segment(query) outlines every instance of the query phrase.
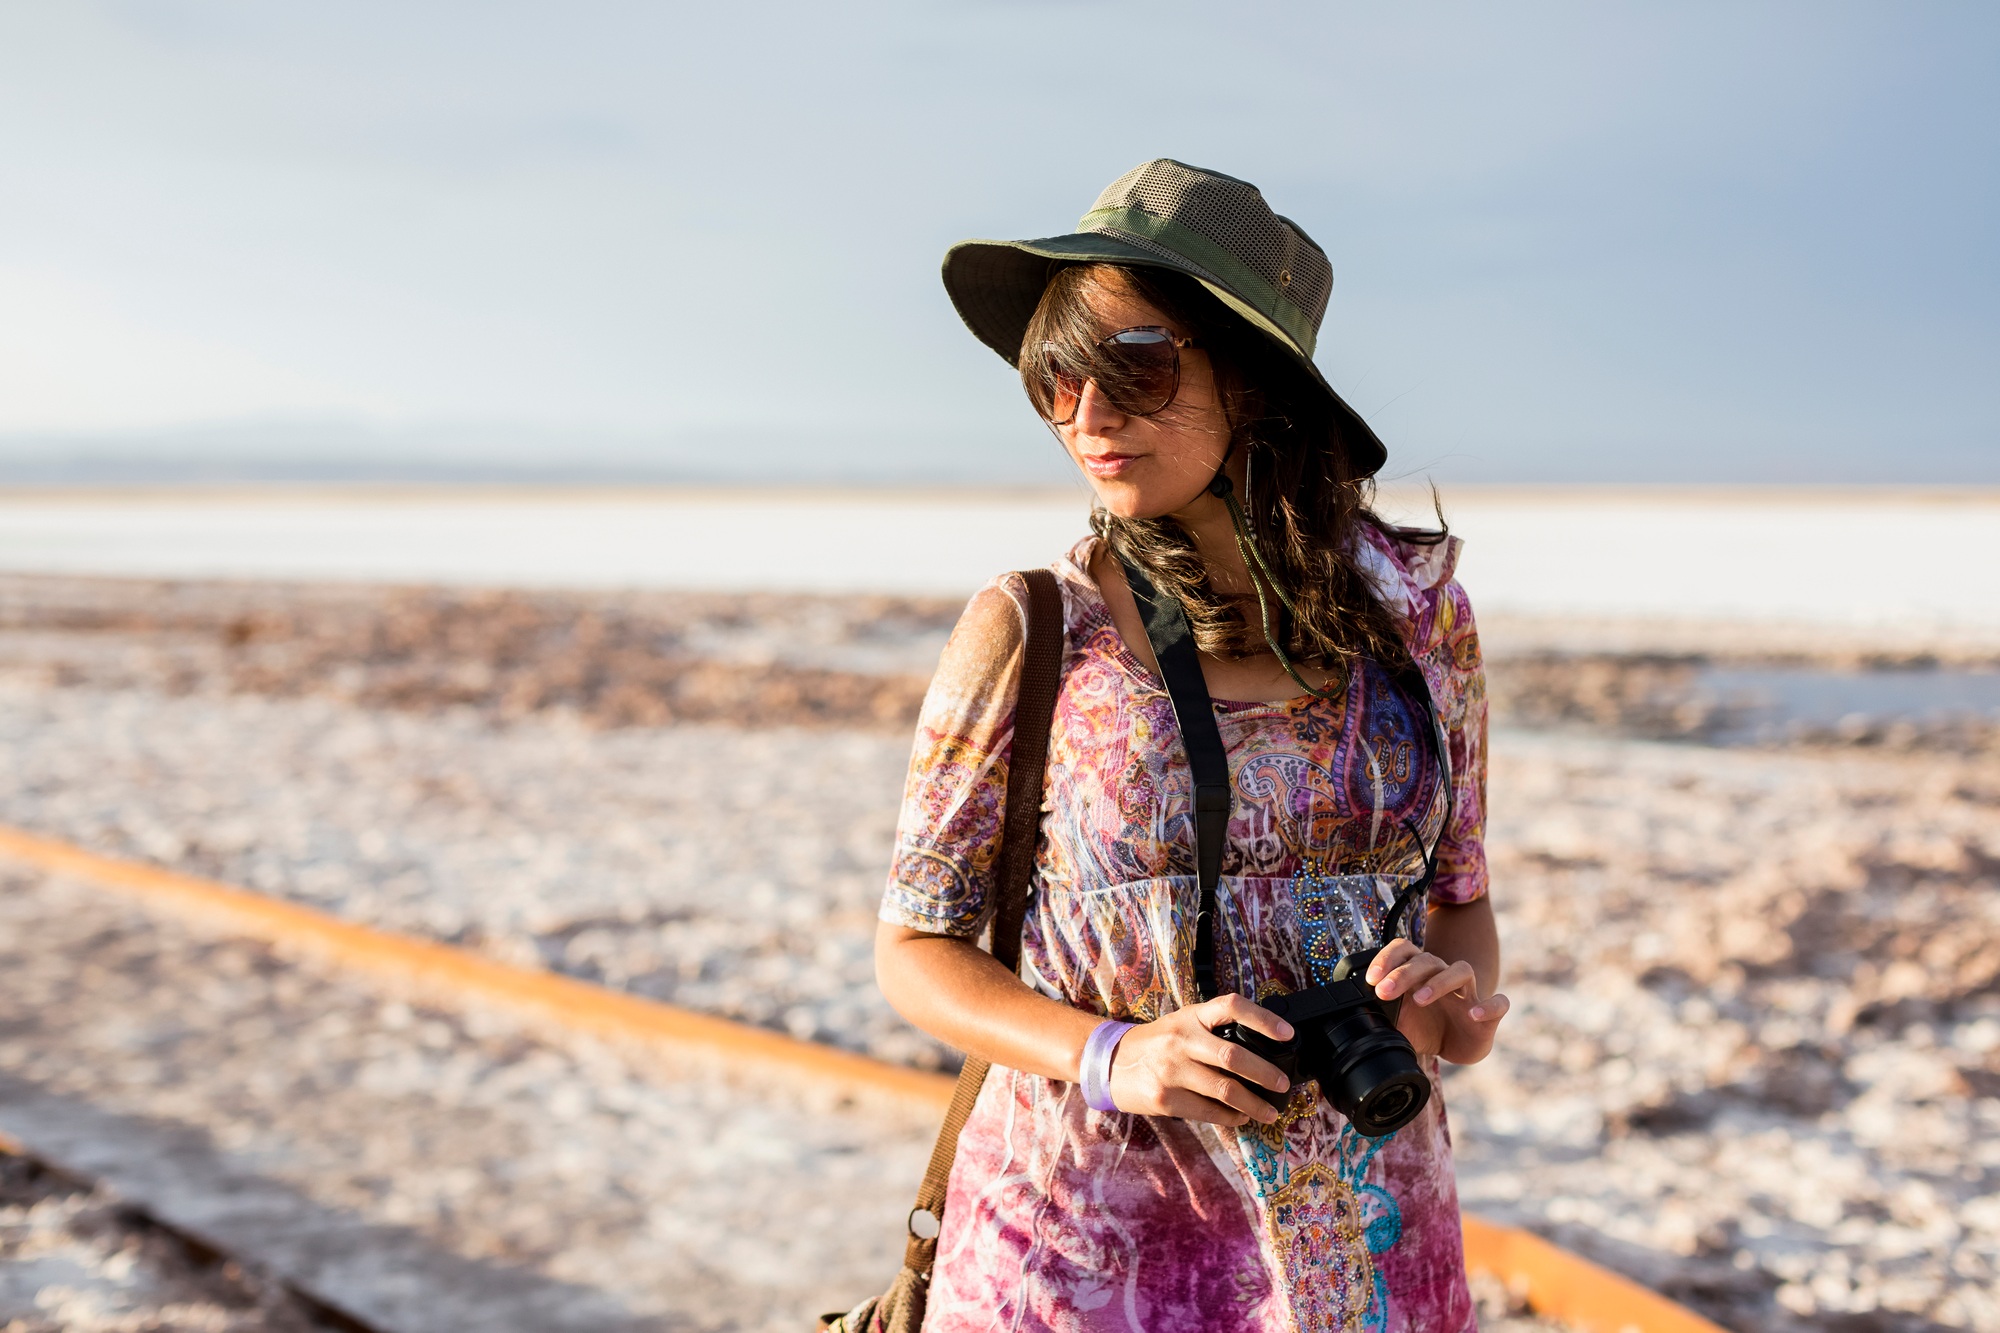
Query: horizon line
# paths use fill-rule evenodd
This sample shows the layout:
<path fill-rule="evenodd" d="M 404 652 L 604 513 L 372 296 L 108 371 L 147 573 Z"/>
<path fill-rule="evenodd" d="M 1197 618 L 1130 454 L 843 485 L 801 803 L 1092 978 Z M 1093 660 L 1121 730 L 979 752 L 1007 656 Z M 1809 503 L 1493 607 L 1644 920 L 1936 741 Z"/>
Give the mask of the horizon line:
<path fill-rule="evenodd" d="M 26 481 L 0 476 L 0 503 L 253 501 L 510 501 L 533 498 L 574 502 L 684 499 L 724 502 L 758 499 L 787 504 L 825 500 L 853 501 L 871 496 L 906 501 L 929 497 L 1037 502 L 1089 499 L 1083 480 L 1056 481 L 912 479 L 906 480 L 830 479 L 826 480 L 545 478 L 476 477 L 222 478 Z M 1865 495 L 1885 501 L 1983 504 L 2000 503 L 2000 483 L 1824 481 L 1605 481 L 1601 480 L 1437 481 L 1422 476 L 1377 480 L 1377 492 L 1386 499 L 1405 500 L 1435 487 L 1441 495 L 1574 501 L 1622 498 L 1687 501 L 1857 500 Z"/>

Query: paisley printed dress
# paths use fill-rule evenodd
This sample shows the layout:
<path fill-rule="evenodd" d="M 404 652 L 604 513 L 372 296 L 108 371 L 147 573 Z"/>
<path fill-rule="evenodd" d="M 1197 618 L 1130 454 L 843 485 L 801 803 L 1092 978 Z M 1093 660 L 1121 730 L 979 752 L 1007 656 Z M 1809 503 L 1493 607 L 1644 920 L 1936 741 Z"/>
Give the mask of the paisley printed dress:
<path fill-rule="evenodd" d="M 926 1330 L 1199 1331 L 1472 1330 L 1443 1097 L 1391 1137 L 1363 1138 L 1304 1084 L 1274 1126 L 1225 1127 L 1088 1109 L 1078 1086 L 995 1066 L 959 1142 L 925 1324 Z M 1381 598 L 1398 613 L 1432 706 L 1374 667 L 1353 672 L 1343 696 L 1273 704 L 1215 703 L 1234 783 L 1232 824 L 1218 894 L 1217 983 L 1257 998 L 1312 985 L 1342 953 L 1371 944 L 1396 893 L 1422 873 L 1423 849 L 1435 845 L 1439 868 L 1428 901 L 1464 904 L 1484 894 L 1485 694 L 1476 633 L 1463 589 L 1451 578 L 1458 544 L 1412 545 L 1369 529 L 1359 552 Z M 1095 1013 L 1142 1022 L 1196 1001 L 1192 964 L 1195 875 L 1189 772 L 1166 693 L 1124 644 L 1088 571 L 1096 539 L 1085 539 L 1056 564 L 1068 639 L 1048 758 L 1042 832 L 1023 944 L 1023 978 L 1043 993 Z M 991 910 L 1027 597 L 1020 579 L 1007 575 L 975 596 L 952 639 L 923 707 L 882 919 L 926 932 L 973 938 Z M 1419 939 L 1425 902 L 1409 909 Z"/>

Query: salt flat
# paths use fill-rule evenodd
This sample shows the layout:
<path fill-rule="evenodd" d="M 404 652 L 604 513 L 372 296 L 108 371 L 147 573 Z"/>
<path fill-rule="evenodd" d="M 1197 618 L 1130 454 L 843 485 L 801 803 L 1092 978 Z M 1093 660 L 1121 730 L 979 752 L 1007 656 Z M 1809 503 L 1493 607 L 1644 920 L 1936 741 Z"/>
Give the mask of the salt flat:
<path fill-rule="evenodd" d="M 889 1012 L 871 981 L 870 937 L 908 743 L 909 674 L 879 677 L 871 694 L 851 666 L 918 671 L 953 613 L 949 601 L 197 585 L 0 577 L 0 821 L 257 888 L 344 915 L 914 1064 L 949 1059 Z M 1963 729 L 1736 750 L 1611 738 L 1658 732 L 1654 687 L 1598 658 L 1495 660 L 1491 849 L 1516 1011 L 1494 1060 L 1450 1077 L 1464 1195 L 1482 1211 L 1547 1232 L 1748 1331 L 1795 1333 L 1995 1324 L 2000 1060 L 1994 875 L 2000 861 L 1994 733 Z M 691 1102 L 679 1082 L 632 1096 L 675 1133 L 625 1200 L 622 1110 L 585 1132 L 536 1096 L 507 1100 L 505 1140 L 469 1133 L 447 1164 L 432 1146 L 464 1109 L 452 1082 L 388 1104 L 343 1096 L 301 1120 L 283 1096 L 245 1107 L 246 1072 L 279 1047 L 310 1071 L 327 1042 L 303 1025 L 330 1006 L 353 1011 L 356 1031 L 380 1028 L 360 993 L 294 1003 L 275 982 L 217 1003 L 205 990 L 206 945 L 111 957 L 108 939 L 165 940 L 88 910 L 84 897 L 22 884 L 1 892 L 0 1037 L 0 1126 L 33 1145 L 71 1120 L 71 1102 L 217 1135 L 337 1231 L 415 1225 L 438 1261 L 506 1262 L 611 1299 L 637 1317 L 702 1321 L 743 1301 L 763 1312 L 734 1326 L 773 1327 L 879 1271 L 922 1143 L 908 1135 L 879 1157 L 857 1128 L 826 1187 L 884 1223 L 847 1251 L 799 1256 L 798 1282 L 742 1274 L 706 1289 L 691 1281 L 704 1239 L 660 1232 L 657 1217 L 705 1216 L 707 1180 L 764 1171 L 761 1198 L 784 1194 L 753 1142 L 703 1137 L 726 1103 Z M 425 1023 L 441 1068 L 504 1084 L 527 1057 Z M 766 692 L 732 714 L 707 672 L 762 679 Z M 343 1124 L 372 1127 L 364 1177 L 343 1165 Z M 548 1065 L 536 1089 L 598 1086 L 589 1070 Z M 568 1218 L 577 1241 L 549 1238 L 536 1217 Z M 570 1156 L 602 1147 L 598 1165 L 572 1181 Z M 131 1023 L 159 1009 L 186 1038 Z M 463 1217 L 525 1220 L 467 1231 Z"/>
<path fill-rule="evenodd" d="M 1918 752 L 1744 751 L 1496 732 L 1490 843 L 1515 1008 L 1494 1058 L 1448 1079 L 1461 1188 L 1473 1208 L 1553 1235 L 1745 1331 L 1783 1333 L 2000 1325 L 1992 1287 L 2000 1265 L 2000 1015 L 1994 758 Z M 244 883 L 342 913 L 902 1059 L 936 1058 L 881 1005 L 866 960 L 903 746 L 885 734 L 681 727 L 591 732 L 558 715 L 492 726 L 465 715 L 386 714 L 322 700 L 113 691 L 12 680 L 0 689 L 0 821 Z M 201 1132 L 347 1227 L 409 1226 L 442 1255 L 517 1266 L 678 1326 L 774 1328 L 887 1273 L 898 1209 L 921 1163 L 921 1126 L 879 1136 L 860 1121 L 798 1119 L 666 1071 L 621 1072 L 424 1015 L 412 1036 L 383 1019 L 361 983 L 271 969 L 253 946 L 201 946 L 78 889 L 17 880 L 0 885 L 0 1128 L 53 1155 L 72 1116 L 49 1096 Z M 377 1280 L 349 1275 L 330 1293 L 363 1307 Z M 742 1250 L 727 1273 L 710 1272 L 719 1235 Z M 818 1222 L 773 1224 L 807 1203 Z"/>
<path fill-rule="evenodd" d="M 0 1126 L 38 1152 L 89 1173 L 169 1220 L 265 1265 L 394 1333 L 785 1333 L 884 1284 L 897 1265 L 899 1225 L 927 1151 L 928 1125 L 797 1106 L 673 1069 L 643 1068 L 586 1044 L 563 1050 L 521 1035 L 495 1016 L 414 1008 L 326 967 L 282 960 L 252 942 L 213 937 L 62 881 L 0 873 Z M 8 1323 L 9 1333 L 222 1328 L 184 1319 Z M 289 1326 L 256 1322 L 231 1333 L 280 1333 Z"/>
<path fill-rule="evenodd" d="M 339 913 L 918 1064 L 943 1057 L 885 1010 L 868 977 L 870 923 L 907 745 L 906 682 L 934 656 L 949 601 L 215 585 L 0 577 L 0 820 L 313 903 Z M 2000 1058 L 1995 902 L 2000 784 L 1989 734 L 1732 750 L 1611 738 L 1651 696 L 1590 656 L 1497 668 L 1490 844 L 1516 1011 L 1496 1057 L 1448 1083 L 1463 1195 L 1477 1209 L 1554 1236 L 1738 1328 L 1764 1333 L 1998 1327 Z M 892 1262 L 896 1217 L 922 1157 L 922 1130 L 795 1115 L 679 1075 L 518 1040 L 474 1016 L 409 1012 L 353 981 L 144 918 L 75 886 L 16 876 L 0 885 L 0 1130 L 192 1219 L 245 1216 L 238 1181 L 282 1214 L 297 1268 L 393 1327 L 505 1327 L 455 1302 L 518 1281 L 526 1327 L 557 1307 L 596 1327 L 779 1328 L 880 1279 Z M 731 717 L 716 680 L 755 677 L 766 693 Z M 153 1143 L 202 1148 L 166 1180 Z"/>
<path fill-rule="evenodd" d="M 1044 563 L 1086 530 L 1087 502 L 1080 491 L 699 491 L 633 487 L 621 490 L 313 490 L 0 493 L 0 570 L 169 577 L 292 578 L 527 587 L 736 589 L 969 594 L 996 571 Z M 1900 641 L 1918 633 L 2000 642 L 2000 491 L 1524 488 L 1454 488 L 1444 494 L 1448 520 L 1467 543 L 1461 574 L 1483 615 L 1627 621 L 1693 620 L 1845 628 Z M 1389 515 L 1420 520 L 1425 497 L 1403 485 L 1384 492 Z"/>

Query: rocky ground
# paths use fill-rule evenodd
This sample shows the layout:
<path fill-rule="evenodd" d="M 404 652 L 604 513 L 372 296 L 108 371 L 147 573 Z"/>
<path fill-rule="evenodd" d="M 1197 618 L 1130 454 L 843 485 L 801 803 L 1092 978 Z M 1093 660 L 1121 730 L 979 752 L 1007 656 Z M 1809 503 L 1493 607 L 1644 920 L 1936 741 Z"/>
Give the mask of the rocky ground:
<path fill-rule="evenodd" d="M 88 887 L 14 874 L 0 896 L 0 1123 L 37 1150 L 92 1171 L 233 1252 L 259 1254 L 381 1329 L 409 1333 L 800 1329 L 819 1310 L 849 1304 L 895 1272 L 899 1231 L 932 1128 L 915 1116 L 855 1116 L 631 1061 L 585 1044 L 561 1049 L 526 1036 L 494 1014 L 417 1007 L 324 967 L 275 958 L 266 947 L 162 922 Z"/>
<path fill-rule="evenodd" d="M 0 1150 L 0 1322 L 7 1333 L 131 1333 L 136 1330 L 199 1333 L 334 1333 L 352 1326 L 296 1296 L 279 1283 L 161 1225 L 93 1182 L 66 1176 L 29 1157 Z"/>
<path fill-rule="evenodd" d="M 598 728 L 721 720 L 732 726 L 907 727 L 961 604 L 932 599 L 671 593 L 580 594 L 269 584 L 187 583 L 0 575 L 0 658 L 9 674 L 54 684 L 136 688 L 167 694 L 230 692 L 285 697 L 318 697 L 366 707 L 423 712 L 458 708 L 492 721 L 558 712 Z"/>
<path fill-rule="evenodd" d="M 43 685 L 131 688 L 172 695 L 225 693 L 321 698 L 378 710 L 468 712 L 490 721 L 559 714 L 597 729 L 710 721 L 736 728 L 839 727 L 907 731 L 960 603 L 942 599 L 637 592 L 597 594 L 73 578 L 0 574 L 0 673 Z M 1952 638 L 1901 633 L 1888 646 L 1848 631 L 1813 634 L 1800 625 L 1625 624 L 1497 618 L 1486 628 L 1495 722 L 1526 729 L 1577 728 L 1655 739 L 1712 740 L 1730 730 L 1741 705 L 1703 685 L 1704 666 L 1821 664 L 1847 669 L 2000 668 L 2000 645 L 1992 635 Z M 2000 744 L 1992 717 L 1968 723 L 1794 730 L 1792 740 L 1977 752 Z"/>
<path fill-rule="evenodd" d="M 2000 766 L 1988 758 L 1870 751 L 1754 753 L 1515 733 L 1496 738 L 1491 844 L 1515 1010 L 1495 1059 L 1454 1075 L 1448 1088 L 1464 1147 L 1463 1189 L 1469 1206 L 1534 1227 L 1640 1277 L 1737 1328 L 2000 1328 L 2000 897 Z"/>
<path fill-rule="evenodd" d="M 136 691 L 26 688 L 0 680 L 0 820 L 272 892 L 396 929 L 421 933 L 662 998 L 928 1067 L 945 1057 L 896 1019 L 872 988 L 872 927 L 908 741 L 880 731 L 728 729 L 708 724 L 598 733 L 562 716 L 495 727 L 470 712 L 442 716 L 358 709 L 315 698 L 159 696 Z"/>
<path fill-rule="evenodd" d="M 9 579 L 0 583 L 0 821 L 228 879 L 346 913 L 915 1064 L 950 1060 L 883 1008 L 869 981 L 868 935 L 907 745 L 904 727 L 953 609 L 888 599 L 573 598 Z M 1687 656 L 1534 652 L 1496 658 L 1492 849 L 1516 1010 L 1491 1062 L 1451 1076 L 1450 1095 L 1469 1205 L 1554 1236 L 1744 1331 L 2000 1328 L 2000 918 L 2000 762 L 1984 733 L 1853 734 L 1851 742 L 1741 751 L 1629 738 L 1704 734 L 1685 692 Z M 721 1309 L 778 1310 L 876 1271 L 913 1164 L 842 1121 L 769 1127 L 787 1147 L 769 1164 L 744 1136 L 705 1148 L 712 1169 L 823 1181 L 857 1210 L 849 1250 L 798 1253 L 776 1285 L 662 1266 L 647 1206 L 687 1194 L 687 1122 L 719 1111 L 675 1102 L 687 1091 L 433 1016 L 398 1015 L 336 978 L 284 980 L 245 946 L 187 942 L 93 917 L 89 894 L 45 884 L 13 890 L 15 949 L 0 990 L 15 1019 L 0 1040 L 0 1071 L 46 1096 L 199 1127 L 321 1206 L 414 1228 L 441 1251 L 508 1265 L 614 1299 L 634 1317 L 730 1328 Z M 133 1019 L 147 989 L 217 993 L 216 1017 L 149 1028 Z M 343 1123 L 377 1126 L 377 1158 L 361 1176 L 333 1149 Z M 87 966 L 117 1002 L 64 998 L 63 978 Z M 657 1135 L 643 1170 L 624 1155 L 635 1115 Z M 483 1128 L 449 1141 L 471 1106 Z"/>
<path fill-rule="evenodd" d="M 0 1152 L 0 1328 L 9 1333 L 353 1333 L 346 1313 L 385 1333 L 793 1330 L 883 1284 L 901 1257 L 897 1236 L 932 1130 L 926 1119 L 842 1114 L 644 1067 L 586 1043 L 562 1049 L 523 1035 L 498 1015 L 417 1007 L 312 964 L 277 958 L 267 947 L 154 919 L 89 887 L 13 874 L 0 887 L 0 1119 L 115 1178 L 118 1191 Z M 1489 1280 L 1479 1285 L 1488 1333 L 1560 1333 Z M 232 1255 L 257 1253 L 343 1304 L 331 1317 Z M 197 1243 L 152 1221 L 130 1198 L 156 1199 L 201 1229 Z"/>

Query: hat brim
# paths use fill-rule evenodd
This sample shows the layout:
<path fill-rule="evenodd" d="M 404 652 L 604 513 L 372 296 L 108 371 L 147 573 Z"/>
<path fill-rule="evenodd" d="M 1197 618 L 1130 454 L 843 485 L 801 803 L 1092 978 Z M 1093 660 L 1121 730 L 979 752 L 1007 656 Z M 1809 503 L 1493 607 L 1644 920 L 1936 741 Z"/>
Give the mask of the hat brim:
<path fill-rule="evenodd" d="M 1111 235 L 1085 232 L 1025 241 L 971 240 L 954 245 L 945 255 L 942 277 L 950 298 L 967 328 L 1011 366 L 1017 366 L 1021 343 L 1050 277 L 1061 267 L 1079 263 L 1104 263 L 1164 269 L 1192 277 L 1270 340 L 1310 377 L 1311 381 L 1329 399 L 1359 475 L 1374 475 L 1386 461 L 1386 449 L 1372 429 L 1333 389 L 1314 362 L 1283 330 L 1194 264 L 1175 261 Z"/>

